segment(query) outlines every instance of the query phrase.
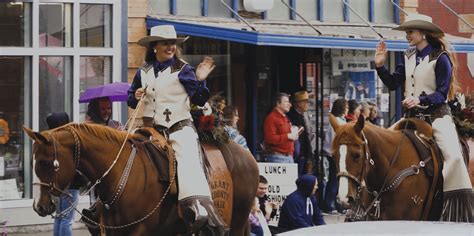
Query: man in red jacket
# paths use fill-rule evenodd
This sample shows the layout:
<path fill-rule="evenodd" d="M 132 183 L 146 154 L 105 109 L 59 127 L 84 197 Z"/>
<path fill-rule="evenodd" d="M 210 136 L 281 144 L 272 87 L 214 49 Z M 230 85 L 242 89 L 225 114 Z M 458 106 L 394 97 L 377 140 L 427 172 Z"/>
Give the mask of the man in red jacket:
<path fill-rule="evenodd" d="M 290 111 L 291 105 L 289 101 L 289 95 L 285 93 L 277 93 L 273 101 L 274 107 L 272 111 L 267 116 L 264 122 L 264 143 L 267 154 L 266 158 L 267 162 L 288 163 L 293 163 L 294 140 L 298 140 L 298 132 L 297 128 L 292 131 L 292 127 L 290 122 L 285 114 Z"/>

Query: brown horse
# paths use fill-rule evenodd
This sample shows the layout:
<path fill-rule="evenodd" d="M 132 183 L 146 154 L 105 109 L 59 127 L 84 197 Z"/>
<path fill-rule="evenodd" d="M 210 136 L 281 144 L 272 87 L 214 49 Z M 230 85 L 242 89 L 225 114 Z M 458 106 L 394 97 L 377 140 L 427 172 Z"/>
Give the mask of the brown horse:
<path fill-rule="evenodd" d="M 362 115 L 357 121 L 340 126 L 331 118 L 331 123 L 337 132 L 333 144 L 333 152 L 340 182 L 339 189 L 339 197 L 343 203 L 351 202 L 352 209 L 347 216 L 351 220 L 438 220 L 441 213 L 441 207 L 440 190 L 433 190 L 438 181 L 432 187 L 433 177 L 428 176 L 424 163 L 421 163 L 416 149 L 409 138 L 405 137 L 401 130 L 391 130 L 379 127 L 365 122 Z M 423 130 L 429 131 L 424 134 L 429 137 L 430 125 L 416 119 L 411 122 Z M 425 159 L 426 163 L 435 161 Z M 435 170 L 440 168 L 436 165 Z"/>
<path fill-rule="evenodd" d="M 127 136 L 126 132 L 114 130 L 103 126 L 83 124 L 69 124 L 59 128 L 39 133 L 24 127 L 24 131 L 34 140 L 33 151 L 35 163 L 35 172 L 41 182 L 41 189 L 39 199 L 35 199 L 34 210 L 42 217 L 53 213 L 55 209 L 51 201 L 51 195 L 61 195 L 71 182 L 76 172 L 80 172 L 93 182 L 100 178 L 100 182 L 96 187 L 99 197 L 113 203 L 101 210 L 100 215 L 100 223 L 108 227 L 102 227 L 109 235 L 175 235 L 182 232 L 183 226 L 178 214 L 177 195 L 168 194 L 167 187 L 161 182 L 157 181 L 159 173 L 153 162 L 141 148 L 137 150 L 136 156 L 130 165 L 129 157 L 132 150 L 132 140 L 136 135 L 131 135 L 123 146 L 123 150 L 116 163 L 114 161 Z M 248 229 L 248 216 L 255 197 L 258 181 L 258 169 L 252 154 L 233 142 L 229 142 L 223 149 L 226 164 L 235 183 L 233 191 L 233 203 L 230 235 L 244 235 Z M 131 168 L 126 182 L 122 182 L 126 167 Z M 117 190 L 123 185 L 122 193 L 117 195 Z"/>

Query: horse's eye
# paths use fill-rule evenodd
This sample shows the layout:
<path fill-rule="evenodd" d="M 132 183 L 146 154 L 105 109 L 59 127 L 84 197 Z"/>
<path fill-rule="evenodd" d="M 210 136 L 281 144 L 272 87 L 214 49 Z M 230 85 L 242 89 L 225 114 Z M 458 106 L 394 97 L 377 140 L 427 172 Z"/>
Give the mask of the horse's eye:
<path fill-rule="evenodd" d="M 353 153 L 353 159 L 358 159 L 360 157 L 360 153 Z"/>
<path fill-rule="evenodd" d="M 41 160 L 39 161 L 38 162 L 38 163 L 41 167 L 46 168 L 51 168 L 53 164 L 51 161 Z"/>

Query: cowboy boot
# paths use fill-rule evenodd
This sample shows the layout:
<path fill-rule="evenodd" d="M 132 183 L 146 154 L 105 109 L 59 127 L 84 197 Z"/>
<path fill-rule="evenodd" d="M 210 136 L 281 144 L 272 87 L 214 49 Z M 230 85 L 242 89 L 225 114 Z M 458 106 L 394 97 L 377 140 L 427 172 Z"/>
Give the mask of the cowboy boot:
<path fill-rule="evenodd" d="M 220 215 L 216 210 L 212 201 L 208 198 L 202 200 L 201 203 L 207 211 L 208 213 L 208 222 L 207 226 L 212 233 L 209 235 L 216 236 L 224 236 L 229 235 L 230 232 L 225 223 Z"/>
<path fill-rule="evenodd" d="M 197 232 L 205 226 L 207 225 L 212 229 L 213 235 L 225 235 L 225 231 L 224 228 L 225 224 L 215 210 L 212 202 L 209 197 L 197 196 L 193 196 L 179 201 L 179 204 L 185 224 L 186 230 L 189 233 L 193 233 Z"/>
<path fill-rule="evenodd" d="M 186 228 L 186 232 L 191 233 L 197 232 L 200 229 L 207 223 L 208 219 L 208 214 L 205 208 L 201 204 L 201 200 L 205 197 L 192 196 L 179 201 L 179 205 Z"/>

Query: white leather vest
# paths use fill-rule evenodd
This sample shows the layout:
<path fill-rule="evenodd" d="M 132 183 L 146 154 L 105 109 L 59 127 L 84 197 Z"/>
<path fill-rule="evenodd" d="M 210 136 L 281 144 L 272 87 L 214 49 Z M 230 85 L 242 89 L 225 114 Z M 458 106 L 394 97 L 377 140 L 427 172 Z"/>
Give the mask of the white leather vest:
<path fill-rule="evenodd" d="M 405 72 L 406 76 L 405 85 L 405 90 L 404 97 L 413 96 L 418 97 L 424 92 L 428 95 L 436 91 L 436 82 L 435 69 L 438 57 L 446 52 L 442 52 L 436 55 L 436 59 L 429 55 L 424 56 L 418 65 L 416 65 L 416 48 L 411 48 L 405 52 Z"/>
<path fill-rule="evenodd" d="M 190 99 L 184 87 L 179 80 L 178 75 L 186 63 L 178 59 L 174 64 L 161 71 L 160 70 L 155 78 L 153 66 L 140 68 L 142 83 L 142 87 L 146 89 L 145 105 L 143 117 L 153 117 L 154 124 L 164 126 L 169 128 L 178 121 L 191 118 L 190 109 Z"/>

